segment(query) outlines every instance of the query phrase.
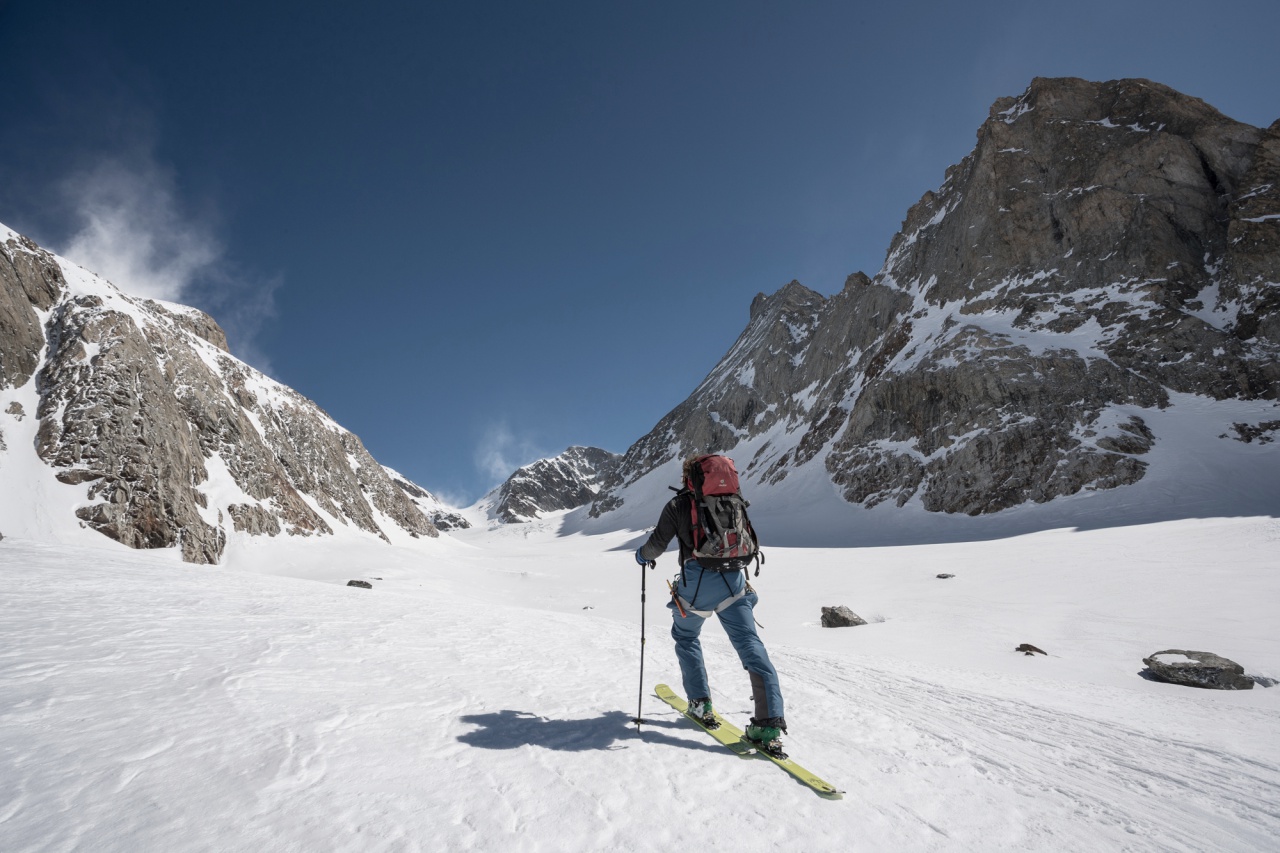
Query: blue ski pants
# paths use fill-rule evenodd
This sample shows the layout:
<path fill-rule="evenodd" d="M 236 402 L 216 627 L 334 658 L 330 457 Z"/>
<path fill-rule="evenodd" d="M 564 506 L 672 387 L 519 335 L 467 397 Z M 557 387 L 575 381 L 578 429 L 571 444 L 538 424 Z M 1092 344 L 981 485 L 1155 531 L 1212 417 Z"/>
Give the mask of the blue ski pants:
<path fill-rule="evenodd" d="M 704 569 L 694 560 L 686 563 L 675 590 L 685 603 L 686 614 L 682 616 L 674 599 L 668 604 L 673 616 L 672 636 L 681 670 L 686 697 L 692 699 L 710 696 L 709 684 L 699 636 L 706 618 L 689 611 L 689 606 L 699 611 L 713 611 L 726 600 L 743 591 L 747 579 L 742 572 L 722 573 Z M 784 716 L 783 700 L 776 671 L 757 632 L 753 612 L 758 597 L 754 591 L 749 591 L 716 614 L 744 668 L 750 673 L 758 719 Z"/>

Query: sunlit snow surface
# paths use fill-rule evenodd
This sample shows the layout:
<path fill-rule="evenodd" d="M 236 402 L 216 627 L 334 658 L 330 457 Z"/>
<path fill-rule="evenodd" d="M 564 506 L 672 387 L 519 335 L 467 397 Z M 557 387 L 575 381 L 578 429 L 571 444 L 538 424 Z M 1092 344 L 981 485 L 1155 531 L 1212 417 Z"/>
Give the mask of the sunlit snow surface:
<path fill-rule="evenodd" d="M 645 692 L 642 733 L 629 722 L 638 710 L 641 570 L 628 553 L 638 534 L 560 535 L 559 517 L 402 547 L 353 540 L 235 539 L 222 568 L 182 565 L 173 552 L 135 553 L 112 543 L 47 545 L 12 536 L 0 541 L 0 848 L 6 851 L 806 850 L 1270 850 L 1280 830 L 1280 688 L 1207 692 L 1141 678 L 1142 657 L 1170 648 L 1215 651 L 1260 676 L 1280 677 L 1275 611 L 1280 598 L 1280 521 L 1269 517 L 1191 520 L 1086 531 L 1060 530 L 985 542 L 848 549 L 772 549 L 761 577 L 758 619 L 783 682 L 793 757 L 848 792 L 841 802 L 822 800 L 765 761 L 737 759 Z M 646 684 L 679 684 L 662 592 L 675 566 L 669 555 L 648 576 Z M 705 644 L 716 706 L 740 724 L 750 715 L 749 684 L 720 628 L 708 625 Z M 844 604 L 872 622 L 850 630 L 819 628 L 820 606 Z M 1049 653 L 1029 658 L 1013 650 L 1025 641 Z M 347 579 L 369 580 L 372 590 L 345 587 Z"/>

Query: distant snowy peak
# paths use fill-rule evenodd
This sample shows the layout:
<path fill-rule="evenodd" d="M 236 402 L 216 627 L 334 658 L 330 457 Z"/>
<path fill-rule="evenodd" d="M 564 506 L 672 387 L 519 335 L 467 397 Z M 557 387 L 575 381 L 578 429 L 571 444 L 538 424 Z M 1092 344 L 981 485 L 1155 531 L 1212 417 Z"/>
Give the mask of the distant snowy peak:
<path fill-rule="evenodd" d="M 518 523 L 532 520 L 544 513 L 576 508 L 594 500 L 598 494 L 601 481 L 611 474 L 622 457 L 606 450 L 590 447 L 573 446 L 557 456 L 537 461 L 517 469 L 488 499 L 493 517 L 503 522 Z"/>
<path fill-rule="evenodd" d="M 996 102 L 971 154 L 947 171 L 945 184 L 913 206 L 874 280 L 855 273 L 840 293 L 826 299 L 795 282 L 752 303 L 749 325 L 696 391 L 631 447 L 589 514 L 600 518 L 625 503 L 628 486 L 675 459 L 697 452 L 726 451 L 757 486 L 777 485 L 799 469 L 817 466 L 849 504 L 917 503 L 928 511 L 976 515 L 1137 482 L 1147 474 L 1147 452 L 1159 440 L 1143 413 L 1170 407 L 1173 393 L 1216 399 L 1274 401 L 1280 396 L 1280 121 L 1265 131 L 1228 119 L 1206 104 L 1144 79 L 1094 83 L 1073 79 L 1036 79 L 1023 95 Z"/>
<path fill-rule="evenodd" d="M 208 316 L 190 307 L 128 297 L 106 281 L 5 229 L 0 254 L 0 397 L 0 432 L 17 427 L 28 414 L 39 421 L 31 446 L 10 446 L 0 463 L 17 472 L 14 455 L 34 452 L 60 483 L 84 490 L 69 508 L 47 507 L 48 513 L 73 512 L 81 525 L 137 548 L 178 547 L 188 562 L 217 563 L 230 535 L 329 534 L 344 528 L 387 539 L 392 532 L 413 537 L 439 535 L 433 525 L 369 454 L 357 437 L 338 425 L 313 402 L 230 356 L 222 329 Z"/>

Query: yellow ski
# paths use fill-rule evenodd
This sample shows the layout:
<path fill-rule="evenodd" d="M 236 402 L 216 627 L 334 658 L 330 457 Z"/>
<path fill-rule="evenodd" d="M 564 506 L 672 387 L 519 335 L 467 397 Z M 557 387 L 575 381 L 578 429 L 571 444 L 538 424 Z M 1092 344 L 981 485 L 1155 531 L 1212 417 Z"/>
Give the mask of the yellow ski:
<path fill-rule="evenodd" d="M 760 757 L 768 759 L 819 795 L 829 799 L 841 799 L 843 793 L 830 784 L 788 758 L 779 758 L 757 748 L 746 739 L 743 731 L 724 719 L 718 713 L 714 715 L 720 726 L 713 729 L 707 727 L 699 719 L 688 715 L 688 703 L 663 683 L 655 687 L 655 694 L 665 702 L 708 733 L 717 741 L 742 758 Z"/>

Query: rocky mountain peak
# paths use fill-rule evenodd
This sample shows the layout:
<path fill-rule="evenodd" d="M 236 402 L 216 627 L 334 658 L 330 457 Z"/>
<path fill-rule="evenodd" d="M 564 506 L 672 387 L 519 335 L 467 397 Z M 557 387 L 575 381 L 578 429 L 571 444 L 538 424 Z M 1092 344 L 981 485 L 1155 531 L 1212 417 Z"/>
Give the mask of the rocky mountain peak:
<path fill-rule="evenodd" d="M 5 228 L 0 231 L 0 398 L 12 401 L 4 413 L 20 425 L 20 413 L 34 412 L 38 421 L 33 438 L 34 452 L 62 484 L 84 489 L 74 513 L 83 525 L 136 548 L 179 547 L 185 561 L 218 563 L 230 532 L 273 536 L 330 534 L 347 527 L 388 540 L 388 531 L 415 536 L 437 536 L 437 530 L 352 433 L 341 428 L 311 401 L 229 355 L 224 331 L 206 314 L 184 306 L 129 297 L 99 277 L 57 257 Z M 12 445 L 8 454 L 28 451 Z"/>
<path fill-rule="evenodd" d="M 572 446 L 557 456 L 539 460 L 517 469 L 493 494 L 493 513 L 499 520 L 509 523 L 526 522 L 539 517 L 544 513 L 576 508 L 597 498 L 601 482 L 609 476 L 620 460 L 621 456 L 599 448 Z"/>
<path fill-rule="evenodd" d="M 838 294 L 826 299 L 794 282 L 754 300 L 744 334 L 692 394 L 632 447 L 591 514 L 601 516 L 623 504 L 626 486 L 674 458 L 696 451 L 732 451 L 750 479 L 776 485 L 798 469 L 819 465 L 847 502 L 867 506 L 914 501 L 936 513 L 986 514 L 1093 490 L 1115 489 L 1143 479 L 1160 434 L 1146 422 L 1182 394 L 1217 400 L 1276 400 L 1280 395 L 1280 146 L 1275 125 L 1265 131 L 1227 118 L 1203 102 L 1147 80 L 1089 81 L 1039 78 L 1020 96 L 998 100 L 979 129 L 975 148 L 911 208 L 874 279 L 855 272 Z"/>
<path fill-rule="evenodd" d="M 775 322 L 780 317 L 802 315 L 806 312 L 812 312 L 820 309 L 825 302 L 825 297 L 803 285 L 798 281 L 793 280 L 771 295 L 760 293 L 752 300 L 749 315 L 752 322 L 756 321 L 759 316 L 767 312 L 772 314 Z"/>

